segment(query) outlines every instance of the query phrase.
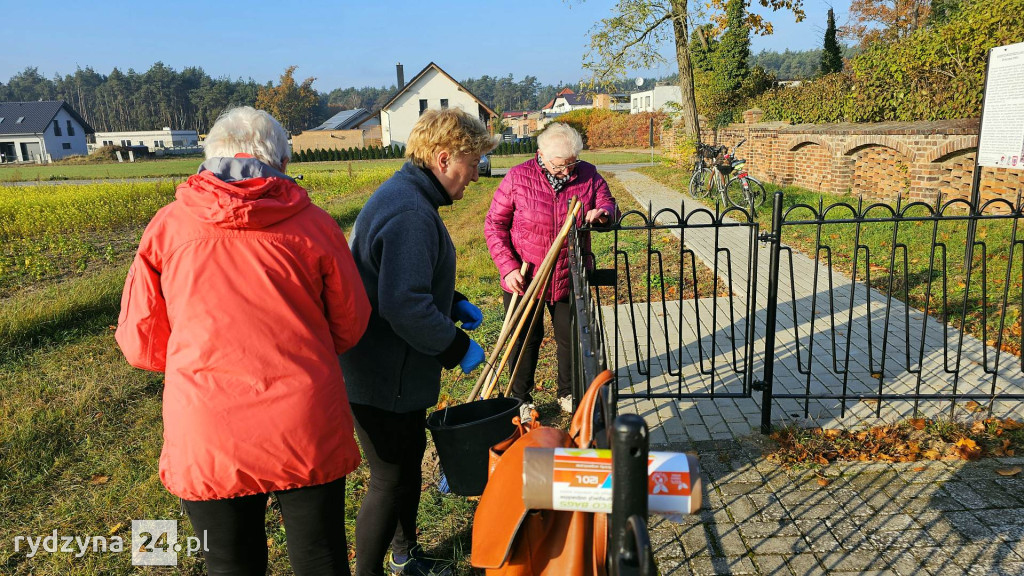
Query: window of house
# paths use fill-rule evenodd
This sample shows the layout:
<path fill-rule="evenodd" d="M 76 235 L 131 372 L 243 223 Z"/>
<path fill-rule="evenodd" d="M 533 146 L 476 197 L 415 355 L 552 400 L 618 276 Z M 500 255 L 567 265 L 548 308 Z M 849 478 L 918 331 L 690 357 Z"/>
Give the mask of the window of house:
<path fill-rule="evenodd" d="M 131 146 L 131 141 L 129 140 L 122 140 L 121 143 L 122 146 L 127 146 L 125 147 Z"/>
<path fill-rule="evenodd" d="M 425 99 L 420 99 L 419 102 L 419 114 L 422 115 L 427 108 L 427 100 Z"/>
<path fill-rule="evenodd" d="M 448 99 L 441 99 L 440 102 L 441 109 L 444 110 L 448 109 L 449 105 L 448 103 Z"/>
<path fill-rule="evenodd" d="M 645 99 L 645 108 L 650 108 L 651 104 L 651 98 L 650 96 L 646 96 Z"/>
<path fill-rule="evenodd" d="M 53 123 L 54 135 L 57 136 L 62 136 L 62 134 L 58 120 L 54 120 Z"/>
<path fill-rule="evenodd" d="M 71 148 L 71 144 L 66 142 L 64 143 L 62 143 L 62 149 L 66 150 L 70 150 Z"/>
<path fill-rule="evenodd" d="M 71 121 L 67 119 L 67 132 L 68 136 L 74 136 L 75 134 L 73 126 Z"/>

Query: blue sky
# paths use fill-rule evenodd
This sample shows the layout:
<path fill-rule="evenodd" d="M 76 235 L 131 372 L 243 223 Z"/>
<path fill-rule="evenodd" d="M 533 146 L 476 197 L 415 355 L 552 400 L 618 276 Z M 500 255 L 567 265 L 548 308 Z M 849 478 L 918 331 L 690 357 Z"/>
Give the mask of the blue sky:
<path fill-rule="evenodd" d="M 4 39 L 0 67 L 0 82 L 28 66 L 36 66 L 44 76 L 73 73 L 77 66 L 88 66 L 105 75 L 114 67 L 144 71 L 158 60 L 177 70 L 189 65 L 200 66 L 213 77 L 252 78 L 260 82 L 275 80 L 288 65 L 298 65 L 297 78 L 317 77 L 314 87 L 322 91 L 353 86 L 390 86 L 395 80 L 395 63 L 404 63 L 407 79 L 432 60 L 458 79 L 514 74 L 516 81 L 533 74 L 543 83 L 573 82 L 585 76 L 580 64 L 588 43 L 588 32 L 599 19 L 610 16 L 614 0 L 522 0 L 507 3 L 484 0 L 443 2 L 310 0 L 291 2 L 256 0 L 227 4 L 181 0 L 170 2 L 59 2 L 45 5 L 7 0 L 4 4 L 0 35 Z M 791 13 L 778 13 L 768 18 L 776 25 L 773 36 L 753 38 L 753 51 L 820 48 L 828 5 L 815 0 L 805 0 L 806 21 L 796 24 Z M 849 0 L 838 0 L 833 4 L 839 24 L 845 21 Z M 644 72 L 651 77 L 673 73 L 674 63 Z"/>

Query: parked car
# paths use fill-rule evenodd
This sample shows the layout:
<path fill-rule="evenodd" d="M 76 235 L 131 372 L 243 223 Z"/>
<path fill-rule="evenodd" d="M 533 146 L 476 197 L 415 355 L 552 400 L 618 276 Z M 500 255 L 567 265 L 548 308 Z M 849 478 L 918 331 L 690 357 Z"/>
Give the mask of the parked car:
<path fill-rule="evenodd" d="M 478 168 L 478 175 L 486 177 L 491 177 L 492 173 L 491 162 L 488 155 L 482 155 L 480 161 Z"/>

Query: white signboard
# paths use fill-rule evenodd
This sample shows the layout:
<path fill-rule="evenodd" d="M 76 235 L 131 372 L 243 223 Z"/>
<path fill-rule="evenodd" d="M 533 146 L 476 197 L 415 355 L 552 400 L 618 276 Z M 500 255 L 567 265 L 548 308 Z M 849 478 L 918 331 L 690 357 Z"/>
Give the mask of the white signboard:
<path fill-rule="evenodd" d="M 1024 42 L 991 49 L 989 60 L 978 155 L 978 165 L 982 166 L 1024 169 Z"/>

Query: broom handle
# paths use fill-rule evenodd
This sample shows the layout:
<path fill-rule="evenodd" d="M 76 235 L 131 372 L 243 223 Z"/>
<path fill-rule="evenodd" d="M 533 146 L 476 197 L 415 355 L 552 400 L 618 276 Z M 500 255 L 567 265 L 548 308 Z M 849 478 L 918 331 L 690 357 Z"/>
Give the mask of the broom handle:
<path fill-rule="evenodd" d="M 499 340 L 505 338 L 512 324 L 512 319 L 515 314 L 520 294 L 517 292 L 512 292 L 511 300 L 507 309 L 499 335 Z M 494 386 L 488 380 L 496 380 L 499 376 L 500 372 L 496 373 L 492 370 L 492 365 L 485 365 L 483 371 L 489 375 L 493 375 L 493 378 L 488 378 L 482 389 L 488 390 L 490 386 Z M 529 263 L 525 261 L 521 264 L 520 273 L 525 279 L 529 267 Z M 481 398 L 486 398 L 488 394 L 484 394 Z"/>
<path fill-rule="evenodd" d="M 504 351 L 502 358 L 495 371 L 495 376 L 486 388 L 483 396 L 488 397 L 491 393 L 499 375 L 506 365 L 512 349 L 518 340 L 524 326 L 528 319 L 536 318 L 535 307 L 541 309 L 540 299 L 546 291 L 546 286 L 551 274 L 554 264 L 550 259 L 546 258 L 539 272 L 534 277 L 531 288 L 541 287 L 541 292 L 538 298 L 531 297 L 528 302 L 523 303 L 524 309 L 517 322 L 514 334 L 506 339 L 506 343 L 503 347 Z M 536 289 L 532 293 L 536 297 Z"/>
<path fill-rule="evenodd" d="M 515 378 L 518 373 L 523 361 L 523 348 L 521 347 L 504 392 L 504 396 L 509 396 Z M 527 339 L 534 329 L 539 319 L 543 314 L 543 304 L 537 307 L 534 313 L 528 329 L 527 328 Z"/>
<path fill-rule="evenodd" d="M 541 299 L 546 291 L 548 281 L 551 275 L 562 247 L 580 206 L 578 200 L 574 197 L 570 205 L 570 211 L 563 226 L 552 245 L 540 269 L 531 283 L 529 293 L 524 299 L 522 305 L 524 309 L 516 326 L 515 333 L 500 343 L 496 348 L 495 352 L 504 347 L 505 352 L 483 397 L 489 396 L 497 382 L 501 372 L 506 364 L 513 348 L 521 333 L 524 326 L 535 306 L 542 306 Z M 491 363 L 493 367 L 495 357 Z"/>
<path fill-rule="evenodd" d="M 511 323 L 511 319 L 515 311 L 517 305 L 517 301 L 520 295 L 518 292 L 513 292 L 508 309 L 505 316 L 500 334 L 505 334 L 509 328 Z M 520 269 L 520 274 L 525 278 L 529 267 L 529 263 L 524 261 Z"/>
<path fill-rule="evenodd" d="M 571 202 L 565 222 L 556 239 L 544 260 L 538 273 L 543 272 L 544 268 L 552 266 L 571 227 L 579 210 L 580 206 L 578 198 L 574 197 Z M 508 333 L 499 336 L 499 340 L 496 344 L 466 402 L 472 401 L 476 398 L 507 341 Z M 532 282 L 511 316 L 510 323 L 515 323 L 522 314 L 524 308 L 523 304 L 536 297 L 538 290 L 542 290 L 540 282 Z"/>

